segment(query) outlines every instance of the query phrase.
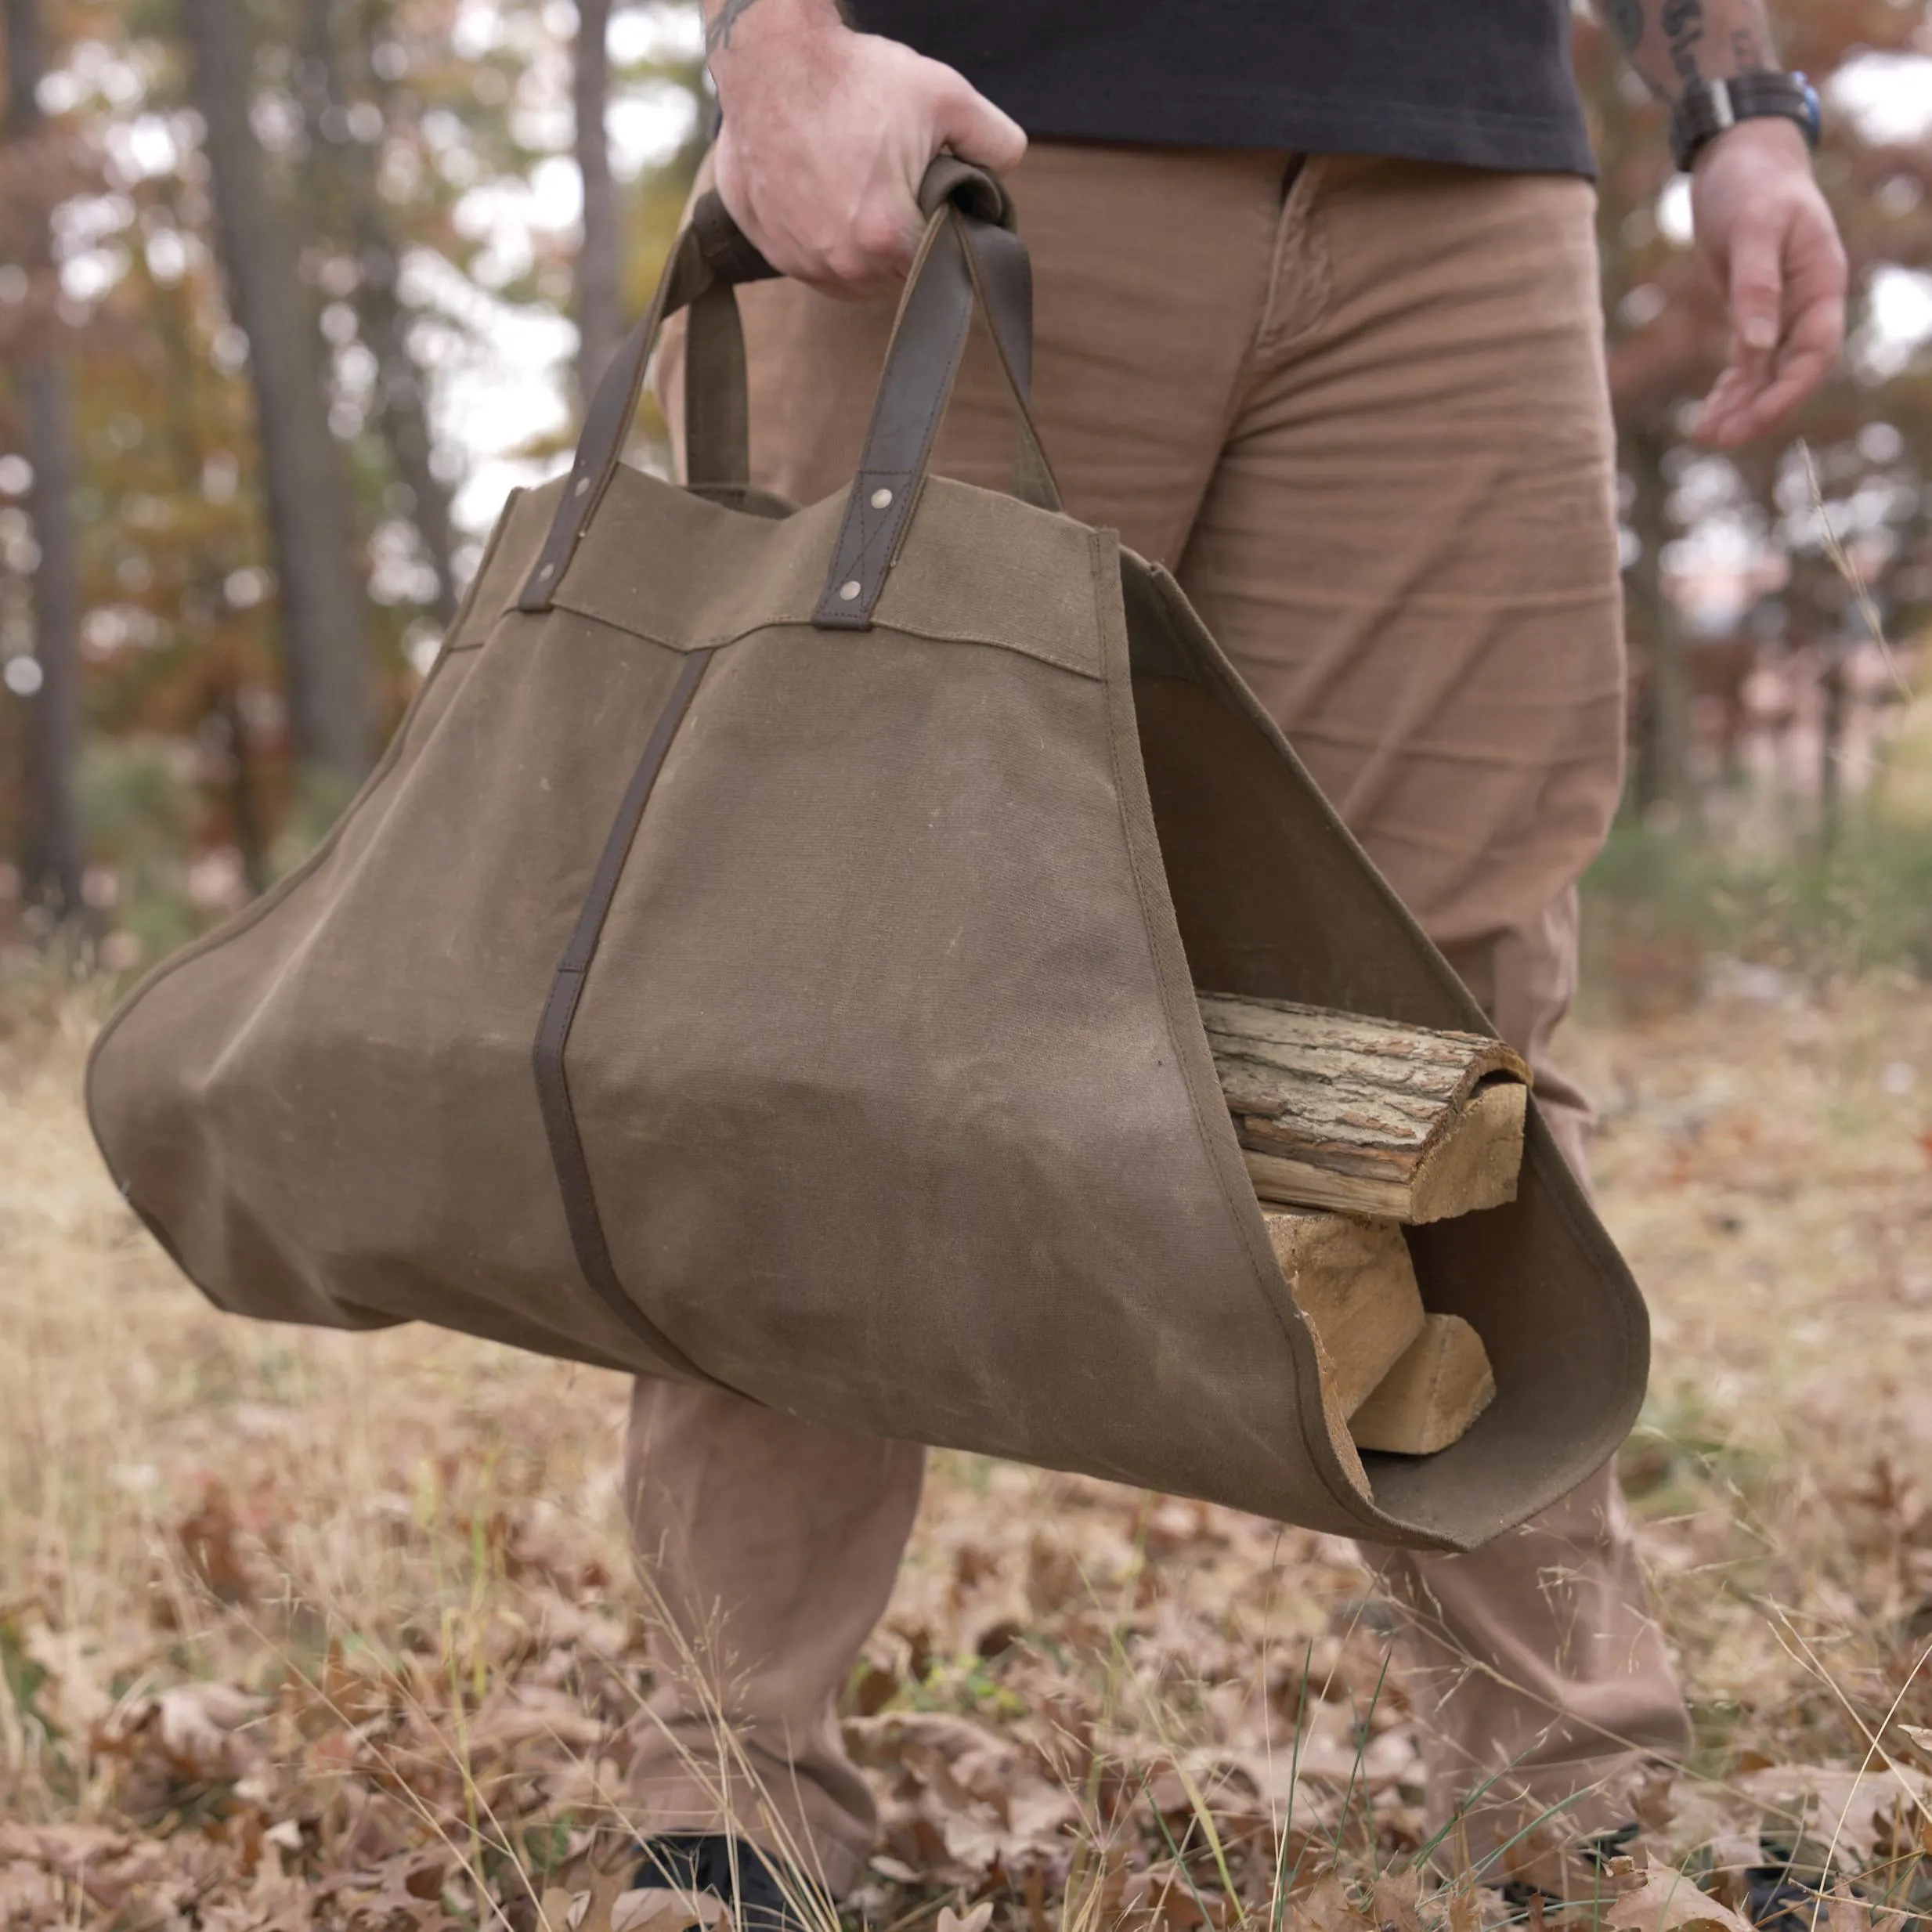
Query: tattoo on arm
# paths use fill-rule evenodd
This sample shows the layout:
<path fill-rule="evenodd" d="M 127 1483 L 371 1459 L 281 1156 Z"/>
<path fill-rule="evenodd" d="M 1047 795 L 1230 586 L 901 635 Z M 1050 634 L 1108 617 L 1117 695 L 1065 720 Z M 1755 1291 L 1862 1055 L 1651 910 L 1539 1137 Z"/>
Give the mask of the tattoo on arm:
<path fill-rule="evenodd" d="M 717 13 L 706 25 L 704 38 L 706 56 L 722 48 L 729 49 L 733 27 L 738 20 L 756 3 L 756 0 L 724 0 Z"/>
<path fill-rule="evenodd" d="M 1676 101 L 1696 81 L 1771 69 L 1775 64 L 1763 0 L 1597 0 L 1598 9 L 1621 43 L 1635 69 L 1655 94 L 1667 101 Z"/>
<path fill-rule="evenodd" d="M 1699 78 L 1698 47 L 1704 38 L 1704 0 L 1665 0 L 1659 16 L 1679 93 Z"/>

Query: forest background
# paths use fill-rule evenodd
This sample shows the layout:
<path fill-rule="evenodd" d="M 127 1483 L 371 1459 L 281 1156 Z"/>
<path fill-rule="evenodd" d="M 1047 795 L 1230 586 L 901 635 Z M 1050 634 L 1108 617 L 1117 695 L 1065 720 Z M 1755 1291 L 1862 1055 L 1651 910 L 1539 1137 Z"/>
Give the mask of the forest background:
<path fill-rule="evenodd" d="M 0 1924 L 25 1932 L 534 1932 L 539 1891 L 622 1807 L 629 1743 L 667 1657 L 630 1570 L 618 1489 L 623 1380 L 417 1327 L 350 1337 L 237 1322 L 201 1304 L 114 1196 L 78 1107 L 80 1062 L 113 984 L 244 902 L 312 843 L 365 769 L 423 676 L 506 491 L 562 467 L 583 390 L 646 296 L 675 228 L 706 123 L 699 25 L 691 0 L 0 0 Z M 1594 1013 L 1564 1049 L 1600 1103 L 1598 1195 L 1652 1309 L 1652 1388 L 1621 1470 L 1696 1737 L 1639 1821 L 1660 1875 L 1608 1921 L 1619 1932 L 1735 1931 L 1764 1876 L 1847 1892 L 1786 1916 L 1784 1932 L 1872 1932 L 1932 1916 L 1932 708 L 1922 698 L 1932 589 L 1932 37 L 1923 0 L 1777 0 L 1783 57 L 1822 83 L 1829 130 L 1818 165 L 1853 260 L 1852 338 L 1841 370 L 1785 439 L 1724 459 L 1686 440 L 1724 338 L 1653 107 L 1582 16 L 1577 56 L 1603 168 L 1601 225 L 1633 655 L 1630 786 L 1586 921 Z M 1356 1556 L 1334 1539 L 1079 1479 L 940 1456 L 901 1583 L 843 1702 L 844 1732 L 884 1804 L 880 1846 L 849 1913 L 905 1932 L 977 1898 L 1002 1932 L 1481 1932 L 1502 1876 L 1551 1876 L 1541 1839 L 1471 1869 L 1427 1832 L 1417 1721 Z M 664 460 L 647 405 L 637 456 Z"/>
<path fill-rule="evenodd" d="M 698 18 L 685 0 L 5 0 L 5 115 L 0 132 L 0 958 L 29 965 L 56 931 L 115 973 L 139 967 L 247 899 L 305 850 L 363 774 L 430 661 L 507 489 L 562 467 L 583 389 L 649 293 L 701 148 L 706 111 Z M 1932 963 L 1932 855 L 1908 701 L 1915 641 L 1932 608 L 1932 45 L 1923 5 L 1890 0 L 1793 0 L 1780 9 L 1784 58 L 1819 80 L 1829 106 L 1820 169 L 1853 261 L 1852 342 L 1841 371 L 1786 438 L 1726 459 L 1688 442 L 1688 409 L 1721 363 L 1724 330 L 1652 105 L 1591 21 L 1579 18 L 1579 60 L 1603 170 L 1601 236 L 1620 453 L 1631 641 L 1633 778 L 1620 835 L 1598 878 L 1599 979 L 1681 991 L 1710 949 L 1807 964 Z M 639 425 L 642 460 L 664 456 L 650 421 Z"/>

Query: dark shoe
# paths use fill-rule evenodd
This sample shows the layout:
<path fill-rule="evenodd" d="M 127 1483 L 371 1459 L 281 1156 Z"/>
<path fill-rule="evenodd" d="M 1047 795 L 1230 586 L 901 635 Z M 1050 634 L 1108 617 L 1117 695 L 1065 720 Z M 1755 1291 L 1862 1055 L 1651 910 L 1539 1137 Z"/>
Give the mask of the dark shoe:
<path fill-rule="evenodd" d="M 1771 1865 L 1749 1868 L 1746 1872 L 1746 1894 L 1742 1914 L 1761 1932 L 1828 1932 L 1832 1919 L 1829 1905 L 1815 1890 L 1795 1879 L 1786 1865 Z"/>
<path fill-rule="evenodd" d="M 1569 1849 L 1587 1870 L 1602 1880 L 1600 1900 L 1608 1904 L 1612 1895 L 1606 1872 L 1612 1860 L 1622 1855 L 1640 1834 L 1641 1826 L 1635 1822 L 1573 1843 Z M 1511 1879 L 1497 1888 L 1509 1912 L 1508 1923 L 1528 1923 L 1537 1916 L 1535 1908 L 1540 1904 L 1543 1915 L 1552 1918 L 1587 1900 L 1567 1900 L 1528 1881 Z"/>
<path fill-rule="evenodd" d="M 829 1932 L 837 1923 L 836 1905 L 822 1886 L 776 1862 L 749 1842 L 721 1834 L 668 1834 L 651 1838 L 642 1847 L 642 1860 L 632 1881 L 632 1890 L 670 1890 L 692 1894 L 713 1893 L 731 1909 L 738 1932 Z"/>

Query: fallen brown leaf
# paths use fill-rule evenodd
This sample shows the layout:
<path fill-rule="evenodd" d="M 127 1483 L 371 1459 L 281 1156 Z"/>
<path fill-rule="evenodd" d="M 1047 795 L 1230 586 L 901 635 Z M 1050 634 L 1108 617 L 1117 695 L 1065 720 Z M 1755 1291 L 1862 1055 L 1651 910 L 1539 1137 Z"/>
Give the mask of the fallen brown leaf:
<path fill-rule="evenodd" d="M 1753 1932 L 1749 1923 L 1717 1899 L 1700 1890 L 1688 1876 L 1671 1867 L 1658 1867 L 1637 1876 L 1640 1880 L 1630 1890 L 1622 1890 L 1605 1912 L 1602 1923 L 1619 1932 Z"/>
<path fill-rule="evenodd" d="M 991 1921 L 994 1909 L 992 1901 L 986 1900 L 977 1904 L 962 1917 L 949 1906 L 941 1908 L 937 1923 L 937 1932 L 985 1932 Z"/>

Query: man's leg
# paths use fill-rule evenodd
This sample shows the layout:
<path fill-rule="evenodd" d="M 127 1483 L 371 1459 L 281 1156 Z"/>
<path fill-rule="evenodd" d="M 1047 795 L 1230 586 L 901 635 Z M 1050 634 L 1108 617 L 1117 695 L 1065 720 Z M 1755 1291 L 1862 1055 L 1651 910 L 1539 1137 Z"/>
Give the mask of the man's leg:
<path fill-rule="evenodd" d="M 1621 677 L 1609 435 L 1586 186 L 1318 162 L 1297 186 L 1288 157 L 1038 146 L 1015 182 L 1036 276 L 1035 411 L 1071 513 L 1181 569 L 1208 623 L 1504 1032 L 1535 1059 L 1545 1111 L 1580 1167 L 1588 1111 L 1544 1050 L 1569 996 L 1575 958 L 1573 882 L 1599 843 L 1617 788 Z M 1516 1538 L 1472 1558 L 1396 1561 L 1389 1580 L 1414 1605 L 1418 1701 L 1443 1727 L 1432 1749 L 1433 1799 L 1441 1809 L 1508 1764 L 1558 1797 L 1648 1750 L 1680 1750 L 1685 1724 L 1607 1474 Z M 751 374 L 754 480 L 804 502 L 850 480 L 892 319 L 890 305 L 840 304 L 790 284 L 742 291 Z M 1010 469 L 1011 413 L 983 342 L 973 342 L 941 440 L 939 468 L 1000 488 Z M 674 424 L 680 356 L 673 335 L 660 375 Z M 1491 285 L 1444 286 L 1459 266 L 1490 268 Z"/>
<path fill-rule="evenodd" d="M 1568 1157 L 1583 1173 L 1588 1108 L 1548 1060 L 1548 1043 L 1574 990 L 1576 879 L 1602 843 L 1620 789 L 1622 729 L 1621 624 L 1611 424 L 1603 377 L 1591 190 L 1579 179 L 1494 175 L 1385 161 L 1312 161 L 1287 208 L 1277 278 L 1224 457 L 1201 508 L 1179 574 L 1204 618 L 1390 881 L 1536 1071 L 1538 1095 Z M 1649 1757 L 1681 1755 L 1688 1722 L 1647 1599 L 1613 1472 L 1607 1469 L 1533 1523 L 1468 1557 L 1371 1551 L 1404 1617 L 1438 1821 L 1495 1779 L 1468 1836 L 1479 1856 L 1546 1806 L 1562 1804 L 1562 1830 L 1596 1831 L 1630 1818 L 1628 1784 Z"/>
<path fill-rule="evenodd" d="M 735 1830 L 841 1890 L 854 1876 L 873 1836 L 871 1799 L 840 1745 L 833 1704 L 888 1597 L 917 1503 L 922 1452 L 807 1424 L 713 1392 L 641 1381 L 634 1406 L 629 1461 L 634 1542 L 663 1627 L 656 1645 L 669 1670 L 653 1714 L 640 1727 L 632 1781 L 634 1825 L 645 1833 Z M 1136 547 L 1174 558 L 1215 463 L 1225 410 L 1266 290 L 1284 164 L 1278 158 L 1061 149 L 1030 158 L 1020 193 L 1037 260 L 1041 421 L 1074 514 L 1121 528 Z M 766 283 L 742 291 L 750 376 L 754 481 L 805 503 L 845 487 L 856 465 L 894 307 L 833 301 L 795 284 Z M 943 467 L 995 488 L 1011 470 L 1013 413 L 984 341 L 974 341 L 941 446 Z M 680 434 L 682 332 L 673 327 L 661 356 L 657 385 L 675 437 Z M 723 1792 L 715 1714 L 726 1714 L 761 1787 L 737 1766 Z M 1141 257 L 1116 246 L 1124 223 L 1141 237 Z"/>
<path fill-rule="evenodd" d="M 636 1827 L 645 1833 L 735 1832 L 838 1894 L 853 1883 L 875 1838 L 876 1817 L 872 1795 L 840 1743 L 836 1705 L 865 1639 L 885 1608 L 918 1505 L 925 1452 L 916 1446 L 841 1432 L 710 1389 L 641 1379 L 634 1394 L 625 1473 L 634 1545 L 650 1594 L 659 1688 L 638 1729 L 630 1778 Z"/>

